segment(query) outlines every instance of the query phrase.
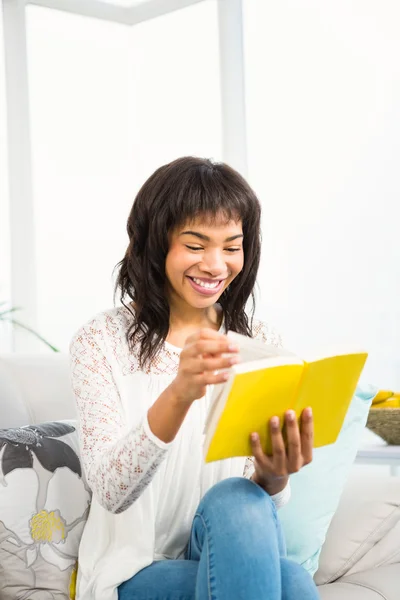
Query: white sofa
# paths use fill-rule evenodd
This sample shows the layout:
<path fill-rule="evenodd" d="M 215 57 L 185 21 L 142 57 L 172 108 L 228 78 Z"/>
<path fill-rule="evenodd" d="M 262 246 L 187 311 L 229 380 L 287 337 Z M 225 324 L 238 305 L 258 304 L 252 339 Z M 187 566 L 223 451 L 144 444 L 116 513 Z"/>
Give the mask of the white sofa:
<path fill-rule="evenodd" d="M 321 556 L 319 569 L 315 576 L 322 600 L 400 600 L 400 478 L 385 476 L 371 478 L 365 475 L 352 477 L 347 485 L 327 536 Z M 29 355 L 0 355 L 0 429 L 48 421 L 77 418 L 69 377 L 68 356 L 55 354 Z"/>

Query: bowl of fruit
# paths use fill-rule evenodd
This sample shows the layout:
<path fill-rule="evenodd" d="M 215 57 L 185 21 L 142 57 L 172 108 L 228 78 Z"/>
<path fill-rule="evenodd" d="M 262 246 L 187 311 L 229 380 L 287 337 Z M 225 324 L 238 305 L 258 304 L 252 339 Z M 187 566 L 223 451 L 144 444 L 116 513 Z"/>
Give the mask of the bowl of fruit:
<path fill-rule="evenodd" d="M 370 430 L 379 436 L 390 445 L 400 445 L 400 393 L 387 390 L 381 390 L 375 397 L 368 415 L 367 426 Z"/>

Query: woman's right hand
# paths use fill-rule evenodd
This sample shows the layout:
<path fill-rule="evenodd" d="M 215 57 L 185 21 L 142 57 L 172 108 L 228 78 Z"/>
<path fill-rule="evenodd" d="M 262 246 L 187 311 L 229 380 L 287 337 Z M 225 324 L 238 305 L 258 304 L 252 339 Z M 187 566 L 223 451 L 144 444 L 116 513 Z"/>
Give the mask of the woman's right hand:
<path fill-rule="evenodd" d="M 229 375 L 227 371 L 231 366 L 239 362 L 239 348 L 229 340 L 227 336 L 212 329 L 205 328 L 188 337 L 180 355 L 180 360 L 178 373 L 171 385 L 175 398 L 180 402 L 189 404 L 205 395 L 207 385 L 219 384 L 225 382 Z"/>

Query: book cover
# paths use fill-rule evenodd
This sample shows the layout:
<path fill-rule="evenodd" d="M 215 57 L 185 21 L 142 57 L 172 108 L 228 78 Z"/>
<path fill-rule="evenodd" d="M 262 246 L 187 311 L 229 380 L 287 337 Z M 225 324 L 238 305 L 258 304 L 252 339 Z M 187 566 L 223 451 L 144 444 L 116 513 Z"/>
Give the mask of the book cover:
<path fill-rule="evenodd" d="M 229 334 L 239 346 L 241 362 L 233 367 L 228 382 L 214 387 L 211 406 L 205 427 L 204 455 L 206 462 L 237 456 L 248 456 L 252 454 L 250 436 L 251 432 L 258 432 L 264 451 L 269 455 L 272 451 L 268 423 L 273 416 L 279 416 L 282 426 L 285 412 L 290 409 L 295 410 L 298 420 L 304 407 L 311 406 L 313 410 L 314 428 L 314 448 L 336 442 L 351 400 L 367 358 L 367 352 L 353 352 L 323 356 L 309 360 L 304 360 L 291 353 L 230 332 Z"/>

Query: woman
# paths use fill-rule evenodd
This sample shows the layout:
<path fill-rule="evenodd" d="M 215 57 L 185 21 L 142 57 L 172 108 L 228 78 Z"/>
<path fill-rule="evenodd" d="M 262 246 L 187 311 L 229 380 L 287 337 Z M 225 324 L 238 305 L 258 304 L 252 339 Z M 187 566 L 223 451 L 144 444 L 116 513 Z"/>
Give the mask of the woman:
<path fill-rule="evenodd" d="M 278 600 L 317 599 L 316 585 L 302 567 L 286 559 L 284 541 L 275 509 L 289 500 L 289 475 L 312 460 L 312 410 L 303 411 L 300 430 L 291 410 L 285 415 L 288 441 L 286 452 L 277 416 L 269 424 L 273 440 L 273 457 L 264 456 L 257 434 L 251 436 L 254 459 L 236 458 L 205 465 L 202 456 L 203 428 L 210 400 L 210 386 L 226 381 L 228 368 L 238 361 L 238 351 L 225 334 L 228 329 L 278 345 L 280 340 L 264 323 L 249 321 L 244 308 L 253 292 L 260 258 L 260 203 L 244 179 L 229 166 L 186 156 L 158 169 L 145 183 L 135 199 L 128 221 L 129 246 L 119 268 L 117 283 L 123 306 L 101 313 L 80 329 L 71 344 L 73 386 L 78 406 L 82 456 L 86 476 L 94 496 L 80 548 L 77 600 L 204 600 Z"/>

